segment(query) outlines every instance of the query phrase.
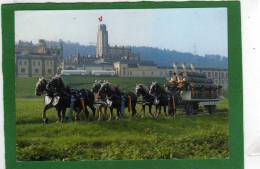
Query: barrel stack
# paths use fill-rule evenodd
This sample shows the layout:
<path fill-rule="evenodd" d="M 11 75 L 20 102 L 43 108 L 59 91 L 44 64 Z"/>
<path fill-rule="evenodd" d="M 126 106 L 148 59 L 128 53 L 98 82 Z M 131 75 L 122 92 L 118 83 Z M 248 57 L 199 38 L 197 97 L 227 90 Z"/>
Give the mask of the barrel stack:
<path fill-rule="evenodd" d="M 207 78 L 205 74 L 197 72 L 186 72 L 184 76 L 185 81 L 186 85 L 186 89 L 184 90 L 191 90 L 191 94 L 192 98 L 197 99 L 216 99 L 218 95 L 218 93 L 219 87 L 215 85 L 212 79 Z"/>
<path fill-rule="evenodd" d="M 191 95 L 192 99 L 216 99 L 220 90 L 221 87 L 214 84 L 213 80 L 208 78 L 205 74 L 198 72 L 196 72 L 195 68 L 191 63 L 190 68 L 184 64 L 182 64 L 182 71 L 178 71 L 177 67 L 174 63 L 173 68 L 174 75 L 170 81 L 169 80 L 168 88 L 172 88 L 172 86 L 178 86 L 179 90 L 184 91 L 191 91 Z M 179 80 L 174 80 L 177 79 Z"/>

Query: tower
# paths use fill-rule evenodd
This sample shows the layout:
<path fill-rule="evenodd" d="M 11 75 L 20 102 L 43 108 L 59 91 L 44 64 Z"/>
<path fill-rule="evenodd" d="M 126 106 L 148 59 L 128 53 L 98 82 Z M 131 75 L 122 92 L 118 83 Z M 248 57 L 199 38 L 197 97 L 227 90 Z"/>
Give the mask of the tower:
<path fill-rule="evenodd" d="M 98 28 L 97 36 L 96 53 L 96 57 L 99 58 L 105 58 L 107 56 L 108 52 L 109 45 L 108 44 L 108 31 L 106 29 L 106 25 L 104 24 L 100 24 Z"/>

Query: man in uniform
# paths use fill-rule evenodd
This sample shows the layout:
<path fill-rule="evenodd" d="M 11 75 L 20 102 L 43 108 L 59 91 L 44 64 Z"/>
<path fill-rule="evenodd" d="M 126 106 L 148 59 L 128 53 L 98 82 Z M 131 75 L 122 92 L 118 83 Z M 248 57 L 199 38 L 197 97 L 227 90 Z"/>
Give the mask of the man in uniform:
<path fill-rule="evenodd" d="M 174 72 L 172 77 L 171 78 L 169 82 L 173 84 L 173 85 L 177 85 L 178 81 L 178 79 L 176 73 Z"/>

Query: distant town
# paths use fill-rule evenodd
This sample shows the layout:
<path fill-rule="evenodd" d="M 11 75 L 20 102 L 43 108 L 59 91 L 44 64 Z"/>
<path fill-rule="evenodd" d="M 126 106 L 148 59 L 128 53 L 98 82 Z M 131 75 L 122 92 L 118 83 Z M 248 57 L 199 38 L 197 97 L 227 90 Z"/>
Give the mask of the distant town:
<path fill-rule="evenodd" d="M 57 42 L 40 39 L 35 45 L 34 43 L 20 40 L 15 45 L 16 71 L 16 75 L 20 77 L 33 76 L 52 76 L 56 74 L 67 75 L 78 75 L 101 76 L 135 77 L 170 77 L 174 71 L 195 71 L 203 73 L 207 75 L 207 77 L 213 79 L 214 83 L 227 89 L 228 81 L 228 72 L 227 68 L 210 66 L 196 67 L 191 63 L 179 63 L 173 62 L 169 64 L 172 66 L 164 66 L 156 64 L 153 60 L 144 59 L 140 53 L 135 51 L 130 46 L 110 46 L 108 42 L 108 32 L 105 24 L 99 24 L 97 32 L 97 38 L 95 54 L 91 53 L 87 55 L 83 55 L 78 51 L 68 57 L 64 57 L 64 42 L 61 40 Z"/>

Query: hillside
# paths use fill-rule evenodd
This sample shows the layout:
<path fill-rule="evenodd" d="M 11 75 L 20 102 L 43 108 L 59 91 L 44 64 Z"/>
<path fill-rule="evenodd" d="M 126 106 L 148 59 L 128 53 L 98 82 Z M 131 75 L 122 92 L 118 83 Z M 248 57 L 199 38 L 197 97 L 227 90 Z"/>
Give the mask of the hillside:
<path fill-rule="evenodd" d="M 142 60 L 150 60 L 154 61 L 157 65 L 162 66 L 172 66 L 172 62 L 179 63 L 191 63 L 197 66 L 198 67 L 210 67 L 223 68 L 227 68 L 228 64 L 228 58 L 223 56 L 217 55 L 208 55 L 204 56 L 194 55 L 190 53 L 185 53 L 172 50 L 156 48 L 152 47 L 141 47 L 133 46 L 135 47 L 131 47 L 133 51 L 133 52 L 141 54 L 140 55 Z M 78 52 L 82 55 L 88 55 L 95 56 L 95 46 L 93 45 L 80 45 L 79 43 L 65 42 L 64 43 L 64 56 L 65 58 Z"/>

